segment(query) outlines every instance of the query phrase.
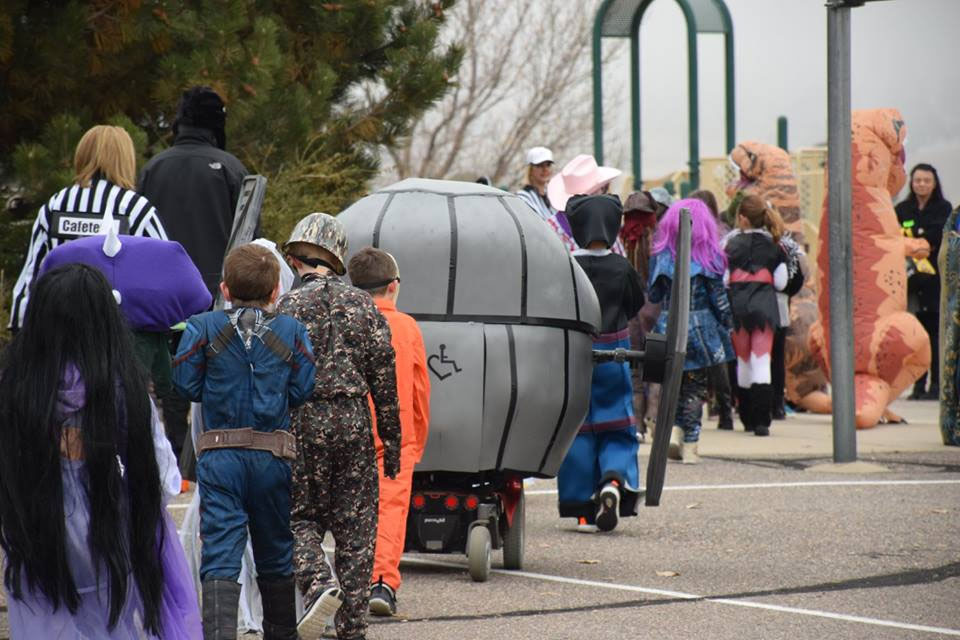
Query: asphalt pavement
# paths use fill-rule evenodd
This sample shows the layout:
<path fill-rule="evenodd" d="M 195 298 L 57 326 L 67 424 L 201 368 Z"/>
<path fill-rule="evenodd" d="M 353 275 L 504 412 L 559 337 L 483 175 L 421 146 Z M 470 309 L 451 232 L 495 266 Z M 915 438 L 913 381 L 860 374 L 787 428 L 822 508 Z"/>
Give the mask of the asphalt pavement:
<path fill-rule="evenodd" d="M 526 550 L 523 571 L 503 571 L 499 553 L 494 551 L 494 569 L 487 583 L 472 582 L 463 555 L 406 555 L 397 617 L 371 620 L 370 640 L 511 639 L 660 639 L 861 639 L 960 637 L 960 449 L 941 445 L 935 402 L 899 402 L 893 407 L 908 419 L 908 424 L 883 425 L 856 433 L 859 459 L 873 464 L 864 470 L 832 466 L 832 430 L 829 416 L 795 415 L 774 424 L 770 438 L 716 430 L 714 421 L 705 422 L 698 465 L 669 464 L 661 507 L 641 508 L 637 517 L 624 519 L 612 534 L 576 533 L 573 521 L 557 518 L 555 481 L 537 480 L 526 485 Z"/>

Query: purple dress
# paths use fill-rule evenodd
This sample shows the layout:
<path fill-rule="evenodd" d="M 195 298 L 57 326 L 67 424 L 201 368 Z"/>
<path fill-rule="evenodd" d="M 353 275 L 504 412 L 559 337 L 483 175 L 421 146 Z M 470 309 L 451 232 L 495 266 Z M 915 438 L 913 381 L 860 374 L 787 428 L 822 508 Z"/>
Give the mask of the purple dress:
<path fill-rule="evenodd" d="M 77 612 L 73 615 L 64 605 L 54 611 L 46 598 L 38 592 L 28 590 L 25 577 L 22 582 L 23 600 L 8 597 L 7 602 L 11 639 L 43 638 L 49 640 L 92 640 L 99 639 L 124 640 L 158 637 L 146 632 L 143 627 L 142 602 L 132 574 L 129 578 L 125 604 L 115 627 L 108 632 L 109 590 L 106 567 L 101 567 L 98 582 L 97 569 L 89 551 L 90 509 L 85 490 L 87 471 L 84 461 L 60 458 L 63 492 L 67 559 L 80 599 Z M 174 523 L 165 509 L 160 526 L 163 530 L 161 555 L 164 583 L 160 614 L 162 632 L 160 638 L 175 640 L 201 639 L 202 633 L 196 593 Z M 78 371 L 71 367 L 65 371 L 58 394 L 57 418 L 64 426 L 79 426 L 80 412 L 85 402 L 85 388 Z"/>

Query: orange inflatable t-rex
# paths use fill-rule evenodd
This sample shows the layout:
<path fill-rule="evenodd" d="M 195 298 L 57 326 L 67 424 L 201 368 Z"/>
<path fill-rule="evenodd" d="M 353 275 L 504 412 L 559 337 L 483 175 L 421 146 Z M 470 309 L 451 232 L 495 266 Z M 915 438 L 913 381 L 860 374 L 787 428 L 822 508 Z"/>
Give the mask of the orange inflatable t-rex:
<path fill-rule="evenodd" d="M 891 198 L 899 192 L 905 182 L 903 146 L 906 131 L 901 114 L 895 109 L 854 110 L 852 118 L 852 147 L 853 305 L 855 413 L 857 428 L 871 428 L 883 419 L 892 422 L 901 421 L 887 406 L 928 369 L 931 359 L 929 338 L 918 320 L 907 311 L 906 257 L 923 257 L 930 253 L 926 240 L 903 238 Z M 829 292 L 829 228 L 828 207 L 826 198 L 820 227 L 819 266 L 819 307 L 821 320 L 830 317 Z M 819 321 L 811 328 L 811 349 L 829 376 L 830 327 L 828 322 Z"/>
<path fill-rule="evenodd" d="M 755 141 L 747 141 L 736 145 L 729 158 L 739 171 L 740 182 L 732 184 L 729 195 L 738 190 L 754 194 L 771 203 L 778 210 L 793 238 L 801 248 L 805 246 L 799 196 L 789 154 L 779 147 Z M 812 355 L 808 345 L 809 329 L 819 316 L 816 304 L 815 277 L 805 264 L 803 268 L 807 271 L 807 280 L 802 289 L 790 300 L 790 325 L 785 342 L 786 396 L 791 403 L 815 413 L 829 413 L 831 409 L 831 398 L 826 392 L 827 378 Z"/>

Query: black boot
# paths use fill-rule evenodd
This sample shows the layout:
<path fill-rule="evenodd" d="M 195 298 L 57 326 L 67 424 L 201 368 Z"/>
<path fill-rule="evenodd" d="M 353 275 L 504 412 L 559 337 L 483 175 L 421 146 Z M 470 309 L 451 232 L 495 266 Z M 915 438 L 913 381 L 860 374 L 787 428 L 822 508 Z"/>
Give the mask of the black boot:
<path fill-rule="evenodd" d="M 241 588 L 240 584 L 231 580 L 205 580 L 202 584 L 202 623 L 204 640 L 237 640 L 237 627 L 238 605 Z"/>
<path fill-rule="evenodd" d="M 752 421 L 754 428 L 754 435 L 759 436 L 769 436 L 770 431 L 772 398 L 772 385 L 768 384 L 756 384 L 751 387 L 753 396 L 751 400 L 752 406 Z"/>
<path fill-rule="evenodd" d="M 746 432 L 750 432 L 754 430 L 754 417 L 753 415 L 754 409 L 752 405 L 753 400 L 750 396 L 750 390 L 737 386 L 738 404 L 738 414 Z"/>
<path fill-rule="evenodd" d="M 263 610 L 263 640 L 298 640 L 295 601 L 295 584 L 293 576 L 275 579 L 258 578 L 257 583 L 260 590 Z"/>

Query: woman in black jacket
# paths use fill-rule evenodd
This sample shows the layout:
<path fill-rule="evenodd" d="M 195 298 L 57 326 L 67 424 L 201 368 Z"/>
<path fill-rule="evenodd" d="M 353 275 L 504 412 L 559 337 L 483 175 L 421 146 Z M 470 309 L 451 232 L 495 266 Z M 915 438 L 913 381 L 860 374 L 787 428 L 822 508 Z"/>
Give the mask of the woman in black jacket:
<path fill-rule="evenodd" d="M 939 336 L 940 278 L 936 271 L 936 257 L 939 253 L 944 227 L 952 209 L 951 203 L 944 198 L 936 169 L 929 164 L 921 163 L 913 167 L 910 174 L 910 192 L 906 199 L 895 207 L 898 219 L 906 235 L 928 240 L 932 259 L 921 261 L 908 279 L 908 294 L 916 305 L 914 313 L 929 335 L 932 355 L 929 392 L 924 392 L 928 376 L 924 375 L 915 384 L 911 399 L 939 399 Z"/>

